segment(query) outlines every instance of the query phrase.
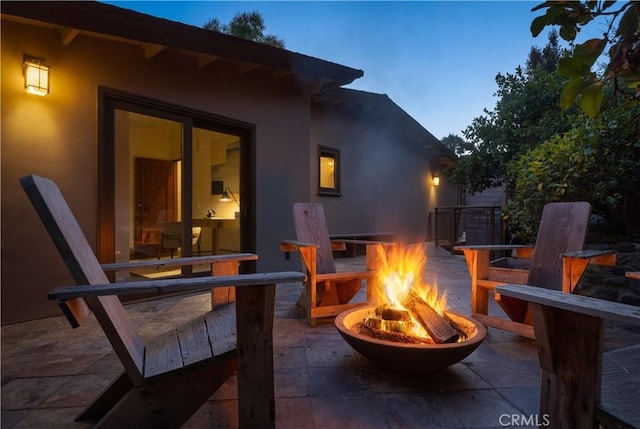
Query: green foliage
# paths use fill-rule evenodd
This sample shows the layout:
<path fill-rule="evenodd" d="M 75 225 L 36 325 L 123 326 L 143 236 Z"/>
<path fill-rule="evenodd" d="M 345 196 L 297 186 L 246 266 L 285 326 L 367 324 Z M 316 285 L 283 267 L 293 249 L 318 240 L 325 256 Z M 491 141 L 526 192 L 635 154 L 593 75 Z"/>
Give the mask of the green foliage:
<path fill-rule="evenodd" d="M 593 154 L 592 148 L 584 145 L 574 133 L 568 133 L 561 137 L 556 136 L 537 147 L 521 155 L 508 164 L 508 175 L 515 177 L 514 186 L 504 219 L 510 226 L 510 232 L 512 236 L 524 242 L 534 242 L 540 217 L 545 204 L 552 201 L 570 201 L 575 199 L 585 185 L 584 180 L 592 162 Z"/>
<path fill-rule="evenodd" d="M 476 118 L 463 132 L 467 142 L 466 151 L 455 168 L 449 174 L 450 181 L 461 184 L 467 192 L 478 192 L 491 187 L 499 185 L 507 178 L 505 166 L 509 161 L 558 133 L 562 133 L 571 129 L 577 115 L 577 109 L 570 109 L 561 116 L 558 98 L 565 79 L 554 70 L 563 52 L 559 49 L 557 34 L 551 31 L 547 45 L 542 49 L 532 48 L 526 69 L 518 67 L 514 73 L 500 74 L 496 76 L 498 102 L 492 112 L 485 109 L 484 115 Z"/>
<path fill-rule="evenodd" d="M 634 208 L 640 204 L 640 102 L 629 94 L 628 88 L 619 87 L 620 79 L 600 80 L 586 65 L 591 64 L 604 47 L 600 41 L 586 43 L 572 51 L 559 50 L 557 36 L 552 30 L 545 49 L 532 48 L 525 69 L 517 68 L 514 74 L 497 75 L 498 90 L 496 108 L 477 118 L 464 132 L 465 141 L 450 140 L 460 157 L 460 162 L 450 174 L 450 180 L 462 184 L 467 192 L 477 192 L 506 181 L 509 204 L 504 219 L 514 238 L 523 241 L 533 241 L 544 204 L 553 201 L 569 201 L 582 200 L 590 202 L 595 213 L 602 214 L 620 233 L 631 232 L 640 228 L 640 221 Z M 579 8 L 580 3 L 573 2 L 571 7 Z"/>
<path fill-rule="evenodd" d="M 257 11 L 245 12 L 236 14 L 228 24 L 223 24 L 216 18 L 212 18 L 203 25 L 205 29 L 231 35 L 253 41 L 267 44 L 284 49 L 285 44 L 283 40 L 274 35 L 264 34 L 265 28 L 264 20 L 261 14 Z"/>
<path fill-rule="evenodd" d="M 634 227 L 633 222 L 625 217 L 624 209 L 630 199 L 637 198 L 640 187 L 640 124 L 634 119 L 640 112 L 640 104 L 629 109 L 625 108 L 609 109 L 603 112 L 597 120 L 588 120 L 563 135 L 558 135 L 512 160 L 507 167 L 509 177 L 513 177 L 513 189 L 507 209 L 505 219 L 510 226 L 510 231 L 518 240 L 533 242 L 544 204 L 554 201 L 587 201 L 592 204 L 594 212 L 603 215 L 620 231 L 628 231 Z M 640 220 L 635 220 L 636 228 Z"/>
<path fill-rule="evenodd" d="M 581 108 L 589 117 L 594 118 L 601 112 L 607 82 L 611 81 L 616 90 L 629 100 L 640 101 L 640 3 L 630 1 L 622 3 L 618 9 L 612 7 L 621 3 L 613 1 L 547 1 L 535 7 L 532 11 L 545 10 L 544 14 L 537 17 L 531 22 L 531 31 L 534 36 L 539 35 L 546 26 L 559 26 L 561 37 L 572 44 L 583 27 L 603 19 L 606 29 L 601 38 L 593 38 L 576 45 L 571 55 L 560 60 L 558 72 L 569 79 L 560 97 L 561 108 L 566 109 L 578 100 Z M 609 60 L 600 76 L 593 70 L 597 60 L 606 52 Z"/>

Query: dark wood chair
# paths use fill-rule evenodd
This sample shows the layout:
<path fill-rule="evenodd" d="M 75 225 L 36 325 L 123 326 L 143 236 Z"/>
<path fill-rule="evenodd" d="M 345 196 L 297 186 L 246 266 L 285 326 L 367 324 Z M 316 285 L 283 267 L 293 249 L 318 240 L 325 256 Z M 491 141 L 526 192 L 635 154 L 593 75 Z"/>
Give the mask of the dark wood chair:
<path fill-rule="evenodd" d="M 297 251 L 300 255 L 306 277 L 304 289 L 298 300 L 298 305 L 306 310 L 307 317 L 310 325 L 315 326 L 319 318 L 333 317 L 346 310 L 365 305 L 373 300 L 374 292 L 377 284 L 375 276 L 376 268 L 376 246 L 382 245 L 387 246 L 395 243 L 361 240 L 330 240 L 323 208 L 319 203 L 294 203 L 293 212 L 297 240 L 281 240 L 280 249 L 285 252 Z M 366 271 L 354 272 L 337 272 L 332 251 L 342 251 L 346 249 L 346 243 L 357 244 L 364 244 L 366 248 Z M 362 286 L 364 280 L 367 285 L 367 301 L 354 303 L 350 302 Z"/>
<path fill-rule="evenodd" d="M 544 208 L 538 231 L 535 246 L 486 245 L 476 246 L 458 246 L 454 249 L 463 250 L 471 278 L 471 315 L 486 326 L 507 330 L 529 338 L 535 338 L 526 302 L 510 297 L 503 297 L 495 291 L 496 286 L 507 283 L 532 285 L 572 293 L 588 264 L 615 265 L 615 251 L 583 251 L 591 209 L 590 203 L 584 202 L 557 202 L 547 204 Z M 510 319 L 488 315 L 488 297 L 490 292 Z M 515 257 L 492 262 L 490 258 L 490 252 L 497 251 L 512 250 Z M 518 263 L 527 268 L 517 268 Z"/>
<path fill-rule="evenodd" d="M 76 420 L 97 421 L 97 427 L 135 427 L 139 428 L 180 427 L 228 378 L 237 373 L 238 381 L 238 407 L 240 427 L 275 428 L 275 419 L 272 329 L 276 283 L 303 280 L 301 273 L 275 273 L 214 276 L 130 282 L 111 284 L 57 186 L 50 180 L 35 176 L 21 178 L 22 185 L 75 281 L 76 286 L 57 288 L 49 292 L 49 299 L 56 299 L 73 327 L 79 326 L 91 310 L 124 367 L 124 371 Z M 205 291 L 230 285 L 236 286 L 236 305 L 226 307 L 224 311 L 209 312 L 156 337 L 145 343 L 137 333 L 117 295 L 171 292 Z"/>

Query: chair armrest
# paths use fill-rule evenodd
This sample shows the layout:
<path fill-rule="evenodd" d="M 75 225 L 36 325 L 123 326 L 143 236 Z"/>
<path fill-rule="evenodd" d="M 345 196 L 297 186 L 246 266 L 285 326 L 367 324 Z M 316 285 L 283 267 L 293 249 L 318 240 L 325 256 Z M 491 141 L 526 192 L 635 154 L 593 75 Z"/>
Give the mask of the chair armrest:
<path fill-rule="evenodd" d="M 173 266 L 182 266 L 187 265 L 224 263 L 237 261 L 238 262 L 258 259 L 257 255 L 249 253 L 237 253 L 239 254 L 213 255 L 158 260 L 150 260 L 134 261 L 118 263 L 101 264 L 102 269 L 106 272 L 117 271 L 130 271 L 134 269 Z"/>
<path fill-rule="evenodd" d="M 533 249 L 534 246 L 530 245 L 466 245 L 464 246 L 454 246 L 454 250 L 485 250 L 492 251 L 522 249 Z"/>
<path fill-rule="evenodd" d="M 285 252 L 285 259 L 290 259 L 290 251 L 298 251 L 300 255 L 303 265 L 303 270 L 307 270 L 312 276 L 315 276 L 316 270 L 316 258 L 317 252 L 320 246 L 318 244 L 310 243 L 294 240 L 281 240 L 280 246 L 280 250 Z"/>
<path fill-rule="evenodd" d="M 631 279 L 640 280 L 640 272 L 634 272 L 628 271 L 630 272 L 626 272 L 625 275 L 626 277 Z"/>
<path fill-rule="evenodd" d="M 55 288 L 48 293 L 48 300 L 63 300 L 88 297 L 148 293 L 158 293 L 208 291 L 212 288 L 233 286 L 237 287 L 267 285 L 278 283 L 301 281 L 304 279 L 304 275 L 298 272 L 275 272 L 271 273 L 264 273 L 244 274 L 225 276 L 216 276 L 189 278 L 167 279 L 92 285 L 81 285 Z"/>
<path fill-rule="evenodd" d="M 301 248 L 319 248 L 319 245 L 313 243 L 309 243 L 295 240 L 281 240 L 280 245 L 280 251 L 287 252 L 299 250 Z"/>
<path fill-rule="evenodd" d="M 368 279 L 376 277 L 376 272 L 368 270 L 369 271 L 348 272 L 326 273 L 316 275 L 316 281 L 320 282 L 323 281 L 332 281 L 336 282 L 354 279 L 355 278 Z"/>
<path fill-rule="evenodd" d="M 521 299 L 529 302 L 600 318 L 628 323 L 636 325 L 640 325 L 640 307 L 631 305 L 614 302 L 573 294 L 569 294 L 559 291 L 547 289 L 542 287 L 519 285 L 504 285 L 497 286 L 495 290 L 502 295 Z"/>
<path fill-rule="evenodd" d="M 573 252 L 569 252 L 561 254 L 561 258 L 576 259 L 581 259 L 585 260 L 588 259 L 590 263 L 597 265 L 602 265 L 611 266 L 615 265 L 616 259 L 616 254 L 615 250 L 610 249 L 608 250 L 585 250 Z"/>
<path fill-rule="evenodd" d="M 527 259 L 531 259 L 533 255 L 534 247 L 533 245 L 470 245 L 466 246 L 454 246 L 454 250 L 459 251 L 469 252 L 486 251 L 503 251 L 512 250 L 512 257 L 519 258 Z"/>

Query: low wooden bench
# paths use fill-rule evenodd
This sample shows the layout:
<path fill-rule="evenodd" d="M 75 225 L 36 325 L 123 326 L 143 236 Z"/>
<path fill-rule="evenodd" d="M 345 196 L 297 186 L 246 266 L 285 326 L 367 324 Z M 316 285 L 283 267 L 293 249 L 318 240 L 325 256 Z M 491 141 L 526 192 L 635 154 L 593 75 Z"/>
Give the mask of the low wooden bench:
<path fill-rule="evenodd" d="M 344 248 L 337 247 L 336 249 L 343 251 L 344 255 L 353 257 L 366 254 L 366 246 L 370 245 L 375 242 L 389 243 L 393 243 L 397 242 L 397 234 L 389 232 L 371 232 L 369 233 L 335 234 L 330 234 L 329 237 L 332 242 L 344 243 Z M 359 253 L 358 248 L 362 249 Z"/>
<path fill-rule="evenodd" d="M 528 301 L 531 312 L 540 362 L 541 372 L 540 415 L 547 416 L 552 428 L 598 428 L 598 422 L 605 428 L 640 428 L 640 411 L 638 407 L 640 391 L 640 344 L 603 354 L 604 332 L 604 321 L 609 320 L 640 326 L 640 307 L 555 291 L 539 287 L 519 285 L 496 286 L 496 291 L 503 295 Z"/>

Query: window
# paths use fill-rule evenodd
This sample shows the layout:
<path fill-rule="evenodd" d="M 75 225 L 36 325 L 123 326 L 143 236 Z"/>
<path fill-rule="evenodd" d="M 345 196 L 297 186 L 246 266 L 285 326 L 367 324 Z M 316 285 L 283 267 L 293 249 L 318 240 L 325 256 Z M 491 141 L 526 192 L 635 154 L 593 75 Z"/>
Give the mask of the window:
<path fill-rule="evenodd" d="M 338 196 L 341 194 L 340 185 L 340 166 L 339 151 L 338 149 L 321 146 L 318 146 L 319 152 L 319 181 L 318 194 L 323 195 Z"/>

